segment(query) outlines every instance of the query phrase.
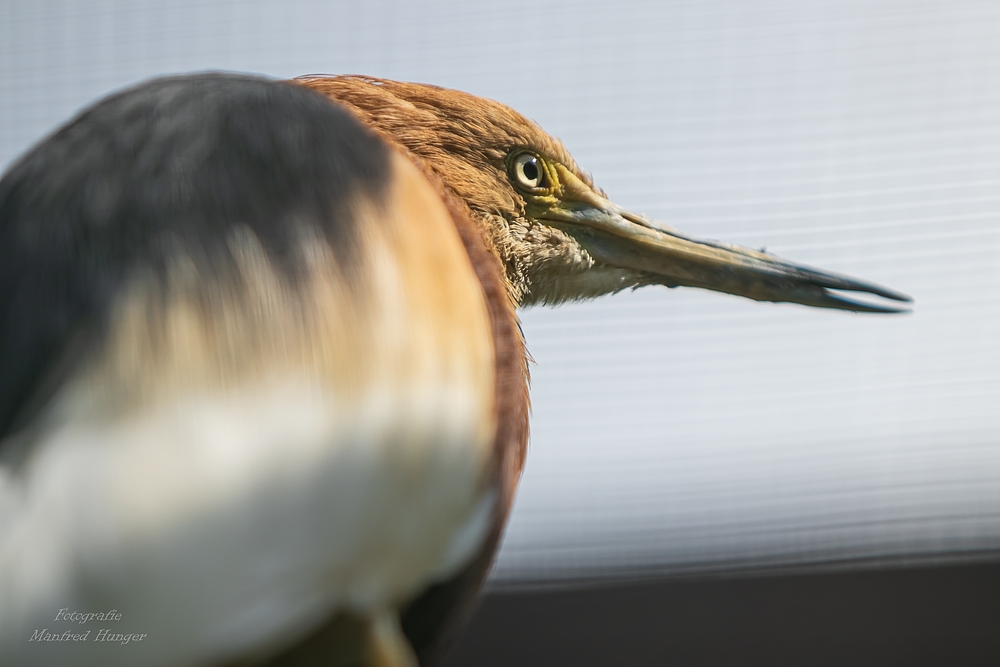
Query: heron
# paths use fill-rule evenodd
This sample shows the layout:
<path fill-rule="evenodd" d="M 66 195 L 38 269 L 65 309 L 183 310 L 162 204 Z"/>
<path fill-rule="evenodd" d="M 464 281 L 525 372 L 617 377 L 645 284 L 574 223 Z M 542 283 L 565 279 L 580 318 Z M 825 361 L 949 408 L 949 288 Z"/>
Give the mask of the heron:
<path fill-rule="evenodd" d="M 360 76 L 307 76 L 289 82 L 233 73 L 202 73 L 150 80 L 99 100 L 15 161 L 0 186 L 0 663 L 33 665 L 363 665 L 405 667 L 433 662 L 468 610 L 486 576 L 514 498 L 528 441 L 528 357 L 517 317 L 518 307 L 579 300 L 649 285 L 708 289 L 754 299 L 869 313 L 905 312 L 910 297 L 878 285 L 796 264 L 765 252 L 693 237 L 613 203 L 554 137 L 503 104 L 450 89 Z"/>

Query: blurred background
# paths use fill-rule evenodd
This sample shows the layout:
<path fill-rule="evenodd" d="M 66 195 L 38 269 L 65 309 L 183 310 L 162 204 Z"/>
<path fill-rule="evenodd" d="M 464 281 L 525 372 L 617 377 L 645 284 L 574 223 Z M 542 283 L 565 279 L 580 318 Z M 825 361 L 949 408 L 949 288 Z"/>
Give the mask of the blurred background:
<path fill-rule="evenodd" d="M 859 664 L 940 664 L 947 651 L 969 663 L 1000 663 L 1000 146 L 1000 4 L 992 0 L 858 1 L 853 0 L 538 2 L 138 1 L 0 0 L 0 164 L 2 168 L 88 103 L 118 88 L 161 74 L 222 68 L 285 77 L 311 73 L 355 73 L 438 84 L 503 101 L 556 134 L 615 202 L 696 235 L 766 248 L 779 256 L 883 283 L 916 297 L 911 316 L 873 317 L 746 301 L 713 293 L 647 288 L 587 303 L 523 311 L 524 331 L 533 357 L 533 435 L 523 483 L 485 601 L 451 664 Z"/>

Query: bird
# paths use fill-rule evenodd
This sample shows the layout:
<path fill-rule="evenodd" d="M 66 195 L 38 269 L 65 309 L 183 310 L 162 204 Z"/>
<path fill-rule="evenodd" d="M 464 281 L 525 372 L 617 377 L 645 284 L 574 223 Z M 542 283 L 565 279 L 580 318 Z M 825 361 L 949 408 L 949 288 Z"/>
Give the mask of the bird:
<path fill-rule="evenodd" d="M 246 74 L 208 72 L 151 79 L 98 100 L 12 163 L 0 185 L 0 663 L 32 665 L 359 665 L 411 667 L 438 659 L 474 603 L 497 549 L 524 464 L 529 434 L 529 358 L 516 312 L 524 306 L 581 300 L 643 286 L 696 287 L 754 299 L 868 313 L 906 313 L 911 297 L 876 284 L 792 263 L 763 251 L 693 237 L 613 203 L 559 142 L 530 120 L 501 103 L 441 87 L 361 76 L 310 75 L 287 81 Z"/>

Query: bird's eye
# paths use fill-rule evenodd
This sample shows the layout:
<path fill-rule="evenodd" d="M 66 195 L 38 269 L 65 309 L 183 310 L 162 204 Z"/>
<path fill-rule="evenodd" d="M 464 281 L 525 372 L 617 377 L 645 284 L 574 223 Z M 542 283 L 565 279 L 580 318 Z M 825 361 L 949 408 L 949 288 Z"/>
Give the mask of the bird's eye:
<path fill-rule="evenodd" d="M 512 176 L 518 186 L 527 190 L 534 191 L 547 187 L 547 181 L 545 169 L 540 158 L 531 153 L 525 152 L 516 156 L 511 163 Z"/>

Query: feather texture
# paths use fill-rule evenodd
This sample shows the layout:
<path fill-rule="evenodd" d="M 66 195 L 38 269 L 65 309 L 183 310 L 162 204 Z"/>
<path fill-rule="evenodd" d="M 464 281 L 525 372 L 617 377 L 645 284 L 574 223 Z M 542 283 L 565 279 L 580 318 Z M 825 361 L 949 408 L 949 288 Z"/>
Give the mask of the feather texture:
<path fill-rule="evenodd" d="M 25 157 L 0 183 L 0 233 L 7 242 L 0 324 L 4 333 L 4 460 L 0 482 L 0 623 L 4 663 L 205 665 L 278 656 L 337 617 L 384 618 L 475 567 L 494 547 L 523 460 L 527 404 L 523 347 L 497 259 L 487 251 L 464 206 L 403 152 L 392 148 L 331 103 L 299 86 L 229 75 L 158 80 L 100 102 Z M 109 606 L 122 611 L 121 629 L 147 634 L 130 646 L 28 642 L 62 607 L 87 612 Z M 467 594 L 422 617 L 429 647 Z M 364 632 L 332 647 L 342 655 L 364 654 Z M 68 159 L 75 168 L 55 181 L 55 161 Z"/>

